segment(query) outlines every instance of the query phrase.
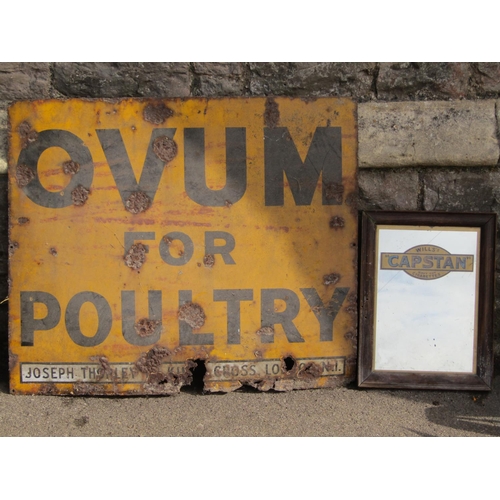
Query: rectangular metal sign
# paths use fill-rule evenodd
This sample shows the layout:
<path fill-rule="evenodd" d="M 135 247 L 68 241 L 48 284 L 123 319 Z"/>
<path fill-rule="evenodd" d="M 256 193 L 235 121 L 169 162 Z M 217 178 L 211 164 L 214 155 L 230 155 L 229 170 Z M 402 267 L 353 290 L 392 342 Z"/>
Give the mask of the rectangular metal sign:
<path fill-rule="evenodd" d="M 205 391 L 231 391 L 248 384 L 261 390 L 285 390 L 343 385 L 354 378 L 356 359 L 357 265 L 357 137 L 355 104 L 347 99 L 213 98 L 158 100 L 55 100 L 14 103 L 10 108 L 9 184 L 10 188 L 10 381 L 12 393 L 69 394 L 173 394 L 202 375 Z"/>

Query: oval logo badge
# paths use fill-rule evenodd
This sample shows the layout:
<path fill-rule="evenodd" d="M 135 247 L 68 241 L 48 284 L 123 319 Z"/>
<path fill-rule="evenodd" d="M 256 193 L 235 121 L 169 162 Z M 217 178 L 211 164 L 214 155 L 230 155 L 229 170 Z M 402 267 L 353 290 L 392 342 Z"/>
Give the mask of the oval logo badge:
<path fill-rule="evenodd" d="M 419 245 L 409 249 L 403 253 L 393 253 L 385 252 L 381 253 L 381 270 L 390 270 L 403 271 L 415 278 L 423 280 L 430 280 L 442 278 L 451 272 L 472 272 L 474 268 L 474 255 L 464 254 L 452 254 L 441 247 L 434 245 Z"/>

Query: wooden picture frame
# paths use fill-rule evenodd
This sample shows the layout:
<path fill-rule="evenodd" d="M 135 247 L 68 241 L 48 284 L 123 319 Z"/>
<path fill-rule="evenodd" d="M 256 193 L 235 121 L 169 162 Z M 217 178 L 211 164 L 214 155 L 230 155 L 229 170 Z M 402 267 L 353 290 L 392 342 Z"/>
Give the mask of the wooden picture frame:
<path fill-rule="evenodd" d="M 493 320 L 495 277 L 496 214 L 367 211 L 362 213 L 361 230 L 360 303 L 358 386 L 369 388 L 441 389 L 491 391 L 493 371 Z"/>

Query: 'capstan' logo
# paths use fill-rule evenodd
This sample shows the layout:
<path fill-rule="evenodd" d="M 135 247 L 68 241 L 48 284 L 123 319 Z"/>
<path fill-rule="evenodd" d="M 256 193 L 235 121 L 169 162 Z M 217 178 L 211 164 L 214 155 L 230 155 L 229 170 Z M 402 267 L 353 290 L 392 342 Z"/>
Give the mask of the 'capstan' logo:
<path fill-rule="evenodd" d="M 417 279 L 428 280 L 437 279 L 445 276 L 451 272 L 472 272 L 474 263 L 474 255 L 462 254 L 451 254 L 446 250 L 438 246 L 432 245 L 419 245 L 409 249 L 403 253 L 381 253 L 381 270 L 400 270 L 404 271 L 409 275 Z"/>

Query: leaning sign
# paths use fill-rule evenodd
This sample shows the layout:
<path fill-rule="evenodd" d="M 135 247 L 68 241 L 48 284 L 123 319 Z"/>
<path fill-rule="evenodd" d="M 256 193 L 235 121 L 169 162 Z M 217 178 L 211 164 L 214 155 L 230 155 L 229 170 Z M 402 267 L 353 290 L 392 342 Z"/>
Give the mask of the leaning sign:
<path fill-rule="evenodd" d="M 357 246 L 356 170 L 357 160 L 356 106 L 347 99 L 296 100 L 283 98 L 201 99 L 159 100 L 55 100 L 14 103 L 10 108 L 9 180 L 10 184 L 10 381 L 12 393 L 67 394 L 175 394 L 183 386 L 202 379 L 204 390 L 229 392 L 247 384 L 264 391 L 339 386 L 354 379 L 356 362 Z"/>

